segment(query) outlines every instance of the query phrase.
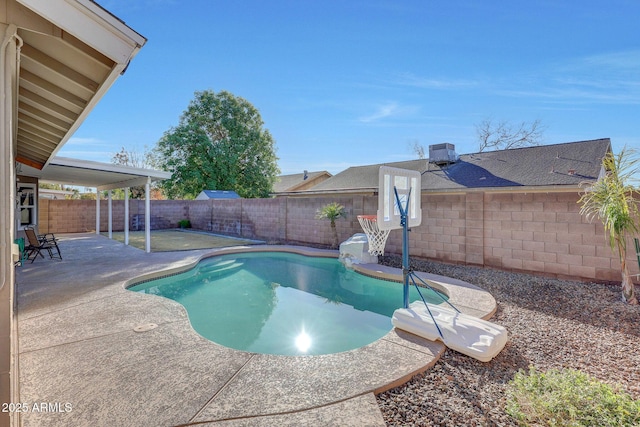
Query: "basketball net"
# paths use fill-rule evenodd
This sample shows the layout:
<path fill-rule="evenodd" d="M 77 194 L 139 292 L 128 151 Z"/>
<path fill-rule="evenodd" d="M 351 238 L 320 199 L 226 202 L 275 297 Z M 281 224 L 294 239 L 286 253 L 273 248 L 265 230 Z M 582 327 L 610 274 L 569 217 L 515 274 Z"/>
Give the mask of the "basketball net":
<path fill-rule="evenodd" d="M 384 250 L 387 238 L 389 234 L 390 230 L 380 230 L 378 227 L 376 215 L 358 215 L 357 218 L 362 228 L 365 232 L 368 238 L 368 244 L 369 248 L 368 252 L 372 255 L 384 255 Z"/>

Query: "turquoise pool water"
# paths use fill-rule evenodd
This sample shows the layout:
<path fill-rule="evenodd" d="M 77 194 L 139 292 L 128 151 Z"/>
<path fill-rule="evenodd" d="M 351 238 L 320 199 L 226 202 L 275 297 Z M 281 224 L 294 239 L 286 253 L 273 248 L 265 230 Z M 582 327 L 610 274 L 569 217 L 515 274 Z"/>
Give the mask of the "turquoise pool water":
<path fill-rule="evenodd" d="M 253 252 L 219 256 L 203 260 L 193 269 L 181 274 L 147 282 L 128 288 L 133 291 L 158 295 L 175 300 L 186 308 L 192 326 L 202 336 L 221 345 L 248 352 L 285 355 L 315 355 L 343 352 L 364 346 L 382 337 L 392 329 L 391 317 L 395 309 L 402 306 L 403 296 L 402 284 L 371 278 L 346 269 L 337 259 L 314 257 L 278 252 Z M 442 301 L 433 291 L 425 289 L 421 291 L 429 302 L 438 304 Z M 411 288 L 410 301 L 419 299 L 417 291 Z"/>

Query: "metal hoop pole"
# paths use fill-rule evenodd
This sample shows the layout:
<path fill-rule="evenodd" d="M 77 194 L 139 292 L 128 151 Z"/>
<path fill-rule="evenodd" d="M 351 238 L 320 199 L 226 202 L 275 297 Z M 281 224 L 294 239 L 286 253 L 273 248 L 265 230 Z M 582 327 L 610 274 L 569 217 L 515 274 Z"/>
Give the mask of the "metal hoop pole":
<path fill-rule="evenodd" d="M 396 200 L 396 203 L 400 212 L 401 217 L 400 222 L 403 228 L 402 260 L 403 280 L 404 284 L 403 289 L 403 302 L 405 310 L 409 308 L 409 283 L 410 267 L 409 256 L 408 233 L 408 219 L 407 214 L 410 200 L 411 190 L 410 187 L 405 206 L 402 206 L 396 187 L 394 185 L 394 192 Z"/>

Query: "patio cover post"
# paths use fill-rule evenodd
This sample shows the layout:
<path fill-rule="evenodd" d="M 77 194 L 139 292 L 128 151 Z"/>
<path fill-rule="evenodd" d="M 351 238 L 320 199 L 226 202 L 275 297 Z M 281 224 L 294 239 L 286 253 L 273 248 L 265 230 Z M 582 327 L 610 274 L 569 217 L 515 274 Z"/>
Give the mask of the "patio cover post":
<path fill-rule="evenodd" d="M 109 239 L 112 239 L 112 221 L 113 217 L 112 212 L 112 190 L 108 190 L 108 235 Z"/>
<path fill-rule="evenodd" d="M 150 175 L 147 179 L 145 186 L 145 251 L 149 254 L 151 250 L 150 223 L 150 188 L 151 178 Z"/>
<path fill-rule="evenodd" d="M 100 192 L 98 188 L 96 186 L 96 234 L 99 235 L 100 233 Z"/>
<path fill-rule="evenodd" d="M 124 241 L 125 245 L 129 245 L 129 187 L 125 187 L 124 192 L 124 207 L 125 211 L 124 216 Z"/>

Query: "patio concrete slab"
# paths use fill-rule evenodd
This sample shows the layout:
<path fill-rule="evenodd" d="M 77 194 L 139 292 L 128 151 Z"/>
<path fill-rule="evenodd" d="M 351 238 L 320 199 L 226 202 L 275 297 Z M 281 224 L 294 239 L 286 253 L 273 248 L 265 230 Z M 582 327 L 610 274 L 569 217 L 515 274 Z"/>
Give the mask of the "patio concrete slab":
<path fill-rule="evenodd" d="M 94 234 L 87 234 L 62 235 L 64 248 L 63 261 L 39 258 L 33 263 L 29 262 L 17 270 L 17 281 L 20 293 L 19 310 L 21 318 L 36 316 L 93 300 L 111 296 L 117 291 L 122 291 L 122 282 L 136 276 L 167 269 L 171 270 L 192 264 L 207 250 L 201 250 L 182 252 L 146 253 L 140 250 Z"/>
<path fill-rule="evenodd" d="M 178 303 L 169 304 L 164 299 L 154 298 L 139 294 L 130 295 L 122 293 L 114 293 L 113 295 L 94 299 L 90 299 L 83 303 L 62 308 L 49 313 L 25 318 L 21 321 L 20 348 L 22 352 L 30 351 L 127 331 L 132 331 L 136 326 L 152 323 L 160 325 L 178 320 L 188 323 L 188 318 L 185 308 Z M 96 324 L 102 325 L 96 329 Z"/>
<path fill-rule="evenodd" d="M 384 421 L 373 393 L 369 393 L 336 403 L 328 406 L 310 409 L 300 412 L 294 412 L 277 415 L 255 417 L 203 423 L 197 426 L 216 427 L 269 427 L 278 426 L 285 427 L 314 426 L 333 427 L 356 426 L 385 426 Z"/>
<path fill-rule="evenodd" d="M 312 356 L 280 356 L 255 354 L 237 375 L 230 386 L 221 391 L 193 421 L 200 421 L 275 414 L 319 407 L 342 401 L 358 395 L 380 389 L 385 389 L 388 384 L 407 374 L 418 372 L 434 363 L 445 346 L 441 344 L 423 340 L 424 347 L 417 349 L 400 348 L 393 342 L 382 339 L 372 344 L 354 351 L 328 355 Z"/>
<path fill-rule="evenodd" d="M 70 405 L 70 412 L 44 413 L 31 412 L 23 415 L 24 426 L 153 426 L 186 424 L 242 367 L 251 356 L 215 344 L 190 332 L 182 321 L 160 325 L 150 332 L 138 333 L 132 331 L 120 332 L 20 354 L 21 400 L 25 402 L 58 402 Z"/>
<path fill-rule="evenodd" d="M 206 250 L 154 253 L 149 254 L 94 234 L 60 236 L 63 261 L 42 259 L 18 269 L 17 282 L 20 379 L 20 400 L 29 404 L 46 403 L 48 411 L 21 413 L 22 426 L 64 425 L 69 426 L 171 426 L 198 423 L 205 425 L 384 425 L 373 394 L 408 380 L 412 375 L 434 365 L 445 346 L 394 329 L 383 338 L 365 347 L 348 352 L 319 356 L 280 356 L 256 354 L 229 349 L 204 339 L 192 329 L 185 311 L 179 304 L 163 298 L 126 291 L 125 286 L 133 281 L 187 269 L 202 257 L 220 253 L 226 250 Z M 495 301 L 477 288 L 470 287 L 483 306 L 468 306 L 484 316 L 495 310 Z M 306 252 L 333 257 L 337 253 L 300 248 Z M 147 332 L 135 332 L 134 327 L 157 324 Z M 466 293 L 456 288 L 445 284 L 449 293 Z"/>

